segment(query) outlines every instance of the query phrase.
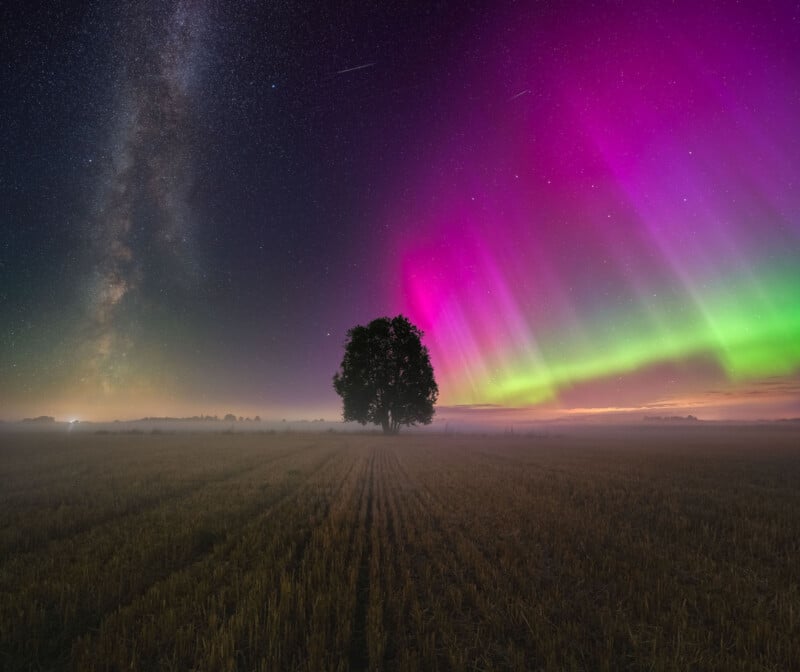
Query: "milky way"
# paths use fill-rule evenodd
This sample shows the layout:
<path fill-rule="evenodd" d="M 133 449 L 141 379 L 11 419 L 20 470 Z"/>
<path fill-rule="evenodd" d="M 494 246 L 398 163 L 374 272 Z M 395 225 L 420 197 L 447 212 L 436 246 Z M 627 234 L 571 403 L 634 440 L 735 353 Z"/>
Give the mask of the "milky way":
<path fill-rule="evenodd" d="M 179 2 L 160 26 L 156 20 L 162 15 L 146 4 L 136 5 L 123 18 L 116 65 L 118 69 L 118 106 L 113 115 L 113 131 L 107 165 L 98 189 L 97 206 L 90 227 L 96 265 L 87 295 L 88 307 L 87 367 L 83 381 L 106 395 L 130 386 L 140 379 L 147 362 L 136 358 L 136 311 L 141 309 L 142 295 L 162 292 L 176 281 L 192 282 L 196 263 L 193 246 L 192 213 L 188 200 L 193 180 L 193 154 L 197 140 L 192 124 L 198 102 L 195 91 L 206 29 L 202 3 Z"/>

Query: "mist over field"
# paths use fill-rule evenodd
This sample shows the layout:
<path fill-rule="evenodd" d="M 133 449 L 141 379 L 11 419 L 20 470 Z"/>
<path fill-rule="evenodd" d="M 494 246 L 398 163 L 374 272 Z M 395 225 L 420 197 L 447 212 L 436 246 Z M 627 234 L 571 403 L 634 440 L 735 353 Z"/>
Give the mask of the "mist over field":
<path fill-rule="evenodd" d="M 477 417 L 473 414 L 457 414 L 451 417 L 442 412 L 430 425 L 419 425 L 403 428 L 402 433 L 417 435 L 477 434 L 489 436 L 506 435 L 538 436 L 587 434 L 598 437 L 615 437 L 627 442 L 637 437 L 656 437 L 660 434 L 675 436 L 684 434 L 696 436 L 711 436 L 726 432 L 761 432 L 768 436 L 772 430 L 800 428 L 800 418 L 789 418 L 781 420 L 704 421 L 692 416 L 643 416 L 631 414 L 573 417 L 566 417 L 545 421 L 522 418 L 504 414 L 499 417 Z M 312 420 L 301 419 L 259 420 L 240 418 L 229 420 L 222 418 L 201 420 L 176 418 L 156 418 L 107 422 L 71 421 L 56 420 L 49 415 L 40 418 L 0 422 L 0 434 L 32 433 L 77 434 L 189 434 L 200 433 L 221 434 L 242 433 L 246 434 L 303 433 L 378 433 L 381 429 L 374 425 L 320 418 Z"/>

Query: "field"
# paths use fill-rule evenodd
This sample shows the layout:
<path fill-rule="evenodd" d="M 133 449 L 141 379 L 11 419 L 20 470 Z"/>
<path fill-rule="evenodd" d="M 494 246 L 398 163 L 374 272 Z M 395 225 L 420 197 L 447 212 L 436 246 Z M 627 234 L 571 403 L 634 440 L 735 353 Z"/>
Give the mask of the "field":
<path fill-rule="evenodd" d="M 38 670 L 791 670 L 800 665 L 800 435 L 789 428 L 697 428 L 612 429 L 534 436 L 315 434 L 0 434 L 0 670 Z"/>

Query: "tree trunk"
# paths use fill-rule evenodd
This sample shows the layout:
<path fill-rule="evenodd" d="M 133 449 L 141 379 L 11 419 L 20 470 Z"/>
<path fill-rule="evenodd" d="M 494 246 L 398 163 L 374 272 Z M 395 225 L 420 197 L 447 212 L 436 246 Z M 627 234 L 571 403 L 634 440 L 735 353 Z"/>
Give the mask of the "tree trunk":
<path fill-rule="evenodd" d="M 400 423 L 393 418 L 390 410 L 382 420 L 381 423 L 384 435 L 395 435 L 399 433 Z"/>

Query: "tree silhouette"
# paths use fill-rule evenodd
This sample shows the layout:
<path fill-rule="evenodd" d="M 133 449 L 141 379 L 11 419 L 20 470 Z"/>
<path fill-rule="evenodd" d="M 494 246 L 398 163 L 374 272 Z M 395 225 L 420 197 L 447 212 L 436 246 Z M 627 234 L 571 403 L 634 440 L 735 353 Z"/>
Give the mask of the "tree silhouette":
<path fill-rule="evenodd" d="M 370 423 L 381 426 L 385 434 L 397 434 L 402 425 L 428 424 L 432 421 L 438 390 L 427 348 L 421 342 L 422 332 L 402 314 L 392 318 L 384 317 L 373 320 L 366 326 L 357 325 L 348 331 L 344 357 L 339 370 L 333 378 L 334 389 L 343 398 L 343 417 L 345 421 L 356 421 L 363 425 Z"/>

